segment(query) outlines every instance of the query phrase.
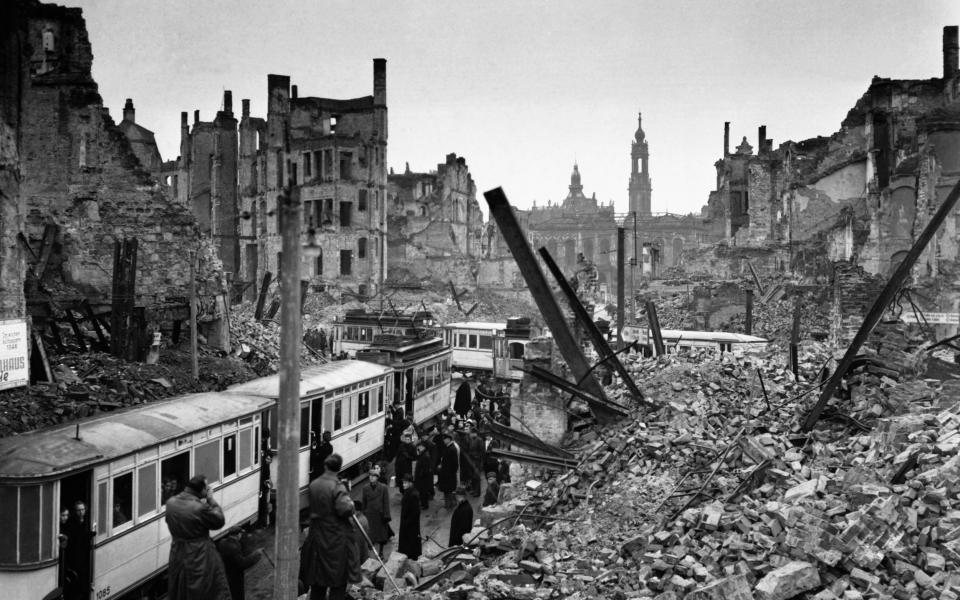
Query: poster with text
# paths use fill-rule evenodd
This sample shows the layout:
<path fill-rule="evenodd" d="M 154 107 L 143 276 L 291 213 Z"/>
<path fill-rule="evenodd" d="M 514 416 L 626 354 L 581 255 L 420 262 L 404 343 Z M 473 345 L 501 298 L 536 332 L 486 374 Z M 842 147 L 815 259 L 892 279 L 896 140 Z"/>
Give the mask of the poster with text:
<path fill-rule="evenodd" d="M 28 338 L 26 321 L 22 319 L 0 320 L 0 390 L 27 385 L 29 380 L 28 361 Z"/>

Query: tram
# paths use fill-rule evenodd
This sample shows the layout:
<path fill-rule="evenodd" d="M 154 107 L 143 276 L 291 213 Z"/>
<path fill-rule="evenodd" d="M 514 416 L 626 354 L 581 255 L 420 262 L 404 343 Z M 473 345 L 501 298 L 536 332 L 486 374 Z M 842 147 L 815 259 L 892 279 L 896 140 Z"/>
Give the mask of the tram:
<path fill-rule="evenodd" d="M 522 365 L 526 346 L 536 333 L 535 329 L 531 327 L 529 318 L 511 317 L 505 322 L 464 322 L 450 323 L 443 326 L 444 341 L 452 347 L 452 364 L 455 371 L 471 374 L 491 374 L 500 379 L 522 379 Z"/>
<path fill-rule="evenodd" d="M 440 335 L 432 313 L 425 311 L 389 314 L 356 309 L 347 311 L 343 318 L 337 319 L 332 326 L 332 350 L 335 356 L 344 353 L 351 358 L 355 358 L 357 351 L 365 349 L 374 344 L 375 337 L 387 335 L 412 336 L 421 333 L 425 335 Z"/>
<path fill-rule="evenodd" d="M 726 332 L 662 329 L 661 334 L 667 354 L 694 349 L 704 349 L 720 353 L 729 352 L 735 355 L 740 355 L 765 349 L 769 343 L 768 339 L 750 335 Z M 654 354 L 652 335 L 647 327 L 623 327 L 623 339 L 628 342 L 637 341 L 646 355 Z"/>
<path fill-rule="evenodd" d="M 61 586 L 66 567 L 58 541 L 60 511 L 79 501 L 85 502 L 92 532 L 89 580 L 93 589 L 88 598 L 98 600 L 163 597 L 171 538 L 164 520 L 166 494 L 181 491 L 192 475 L 206 475 L 212 494 L 224 510 L 226 525 L 220 532 L 256 519 L 262 472 L 260 441 L 265 427 L 276 433 L 278 376 L 272 376 L 233 386 L 230 390 L 186 395 L 105 413 L 73 422 L 0 439 L 0 587 L 4 598 L 42 598 Z M 300 495 L 305 499 L 311 438 L 326 428 L 332 430 L 334 450 L 344 456 L 345 467 L 353 467 L 382 448 L 386 401 L 392 395 L 394 370 L 388 366 L 362 361 L 340 361 L 304 369 L 301 376 Z"/>

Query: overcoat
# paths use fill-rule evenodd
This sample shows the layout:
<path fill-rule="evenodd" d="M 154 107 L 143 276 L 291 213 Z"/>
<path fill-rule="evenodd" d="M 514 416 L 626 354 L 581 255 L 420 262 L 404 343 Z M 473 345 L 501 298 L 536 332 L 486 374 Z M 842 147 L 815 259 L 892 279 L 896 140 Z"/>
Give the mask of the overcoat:
<path fill-rule="evenodd" d="M 374 484 L 363 484 L 361 498 L 362 511 L 369 522 L 368 532 L 372 542 L 379 544 L 387 542 L 390 536 L 388 524 L 391 519 L 389 508 L 389 490 L 387 485 L 378 481 Z"/>
<path fill-rule="evenodd" d="M 418 559 L 422 550 L 420 536 L 420 516 L 421 512 L 419 495 L 416 487 L 410 486 L 404 492 L 401 503 L 401 511 L 397 547 L 398 551 L 414 561 Z"/>
<path fill-rule="evenodd" d="M 356 562 L 355 568 L 351 568 L 348 580 L 352 583 L 361 583 L 363 579 L 361 568 L 362 564 L 369 558 L 369 553 L 370 549 L 363 532 L 369 531 L 369 525 L 365 515 L 361 512 L 355 514 L 357 522 L 352 522 L 354 538 L 356 545 L 358 558 Z M 363 533 L 357 526 L 358 521 Z"/>
<path fill-rule="evenodd" d="M 395 460 L 395 464 L 394 475 L 399 488 L 405 474 L 412 474 L 413 470 L 413 464 L 416 457 L 416 449 L 411 443 L 402 442 L 399 447 L 397 456 Z"/>
<path fill-rule="evenodd" d="M 452 493 L 456 488 L 458 484 L 457 477 L 459 469 L 459 452 L 455 443 L 444 447 L 441 457 L 440 467 L 437 480 L 437 489 L 445 493 Z"/>
<path fill-rule="evenodd" d="M 217 542 L 217 548 L 221 555 L 224 565 L 232 600 L 245 600 L 244 571 L 260 560 L 260 554 L 254 553 L 244 554 L 241 542 L 236 536 L 228 535 Z"/>
<path fill-rule="evenodd" d="M 203 501 L 188 488 L 167 500 L 165 519 L 172 538 L 168 566 L 168 599 L 173 600 L 230 600 L 231 596 L 222 559 L 209 535 L 210 530 L 220 529 L 225 522 L 221 508 Z"/>
<path fill-rule="evenodd" d="M 335 473 L 326 472 L 309 483 L 310 524 L 309 532 L 301 551 L 300 579 L 307 586 L 339 588 L 347 585 L 351 571 L 358 568 L 358 557 L 352 522 L 354 504 L 348 492 Z"/>
<path fill-rule="evenodd" d="M 434 497 L 434 477 L 433 460 L 429 452 L 425 450 L 417 459 L 414 477 L 414 484 L 418 491 L 422 508 Z"/>
<path fill-rule="evenodd" d="M 448 547 L 463 545 L 463 535 L 471 531 L 473 523 L 473 510 L 468 500 L 464 500 L 458 504 L 453 513 L 451 518 L 450 533 Z"/>

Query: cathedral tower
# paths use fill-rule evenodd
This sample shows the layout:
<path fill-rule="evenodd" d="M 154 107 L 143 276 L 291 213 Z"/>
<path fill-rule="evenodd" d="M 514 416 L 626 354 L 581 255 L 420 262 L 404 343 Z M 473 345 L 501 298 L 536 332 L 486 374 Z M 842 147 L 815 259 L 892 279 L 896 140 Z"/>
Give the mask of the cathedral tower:
<path fill-rule="evenodd" d="M 648 146 L 642 126 L 642 115 L 638 113 L 638 128 L 635 134 L 635 140 L 632 144 L 631 154 L 632 162 L 632 170 L 629 185 L 629 210 L 632 212 L 636 211 L 638 215 L 651 215 L 651 193 L 652 189 L 648 169 Z"/>

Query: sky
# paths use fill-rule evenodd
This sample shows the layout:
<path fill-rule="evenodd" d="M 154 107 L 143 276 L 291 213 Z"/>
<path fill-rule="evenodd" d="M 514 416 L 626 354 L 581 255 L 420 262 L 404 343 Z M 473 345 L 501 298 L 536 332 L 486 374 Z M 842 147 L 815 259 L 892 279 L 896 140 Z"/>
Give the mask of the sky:
<path fill-rule="evenodd" d="M 648 1 L 486 0 L 479 2 L 416 0 L 59 0 L 63 4 L 83 7 L 94 55 L 93 74 L 113 118 L 120 120 L 125 98 L 134 99 L 138 123 L 154 131 L 164 161 L 178 156 L 180 112 L 200 109 L 201 121 L 213 120 L 225 90 L 231 90 L 238 119 L 242 97 L 251 99 L 251 115 L 266 117 L 267 73 L 289 75 L 303 97 L 351 98 L 372 95 L 372 59 L 387 58 L 388 165 L 396 170 L 431 171 L 451 152 L 465 158 L 478 189 L 478 199 L 486 214 L 482 192 L 501 185 L 512 203 L 521 208 L 563 201 L 574 162 L 578 163 L 585 193 L 627 212 L 631 145 L 640 111 L 649 146 L 653 212 L 698 213 L 715 185 L 715 163 L 723 153 L 723 122 L 731 121 L 731 149 L 744 137 L 756 148 L 758 126 L 765 124 L 774 144 L 832 134 L 875 76 L 920 79 L 942 76 L 942 26 L 960 24 L 960 3 L 955 0 L 800 0 Z"/>

